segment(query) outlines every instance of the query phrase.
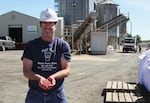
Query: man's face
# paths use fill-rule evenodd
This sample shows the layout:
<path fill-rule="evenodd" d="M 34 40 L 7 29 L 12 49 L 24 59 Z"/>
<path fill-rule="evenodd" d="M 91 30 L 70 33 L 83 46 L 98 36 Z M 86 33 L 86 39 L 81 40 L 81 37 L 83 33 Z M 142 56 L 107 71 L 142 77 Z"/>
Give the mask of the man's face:
<path fill-rule="evenodd" d="M 50 37 L 55 34 L 56 26 L 56 22 L 40 22 L 41 29 L 42 33 L 42 36 L 46 37 Z"/>

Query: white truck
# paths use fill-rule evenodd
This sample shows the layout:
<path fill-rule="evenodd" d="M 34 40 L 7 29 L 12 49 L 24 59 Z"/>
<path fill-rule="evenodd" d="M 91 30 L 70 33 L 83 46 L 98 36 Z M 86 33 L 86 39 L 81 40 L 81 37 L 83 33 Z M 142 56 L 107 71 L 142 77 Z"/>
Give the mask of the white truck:
<path fill-rule="evenodd" d="M 4 51 L 6 50 L 4 49 L 14 49 L 16 47 L 15 43 L 16 42 L 12 40 L 11 37 L 7 36 L 0 36 L 0 49 Z"/>
<path fill-rule="evenodd" d="M 123 52 L 134 51 L 136 54 L 137 50 L 137 42 L 136 38 L 128 37 L 129 38 L 125 38 L 123 41 Z"/>

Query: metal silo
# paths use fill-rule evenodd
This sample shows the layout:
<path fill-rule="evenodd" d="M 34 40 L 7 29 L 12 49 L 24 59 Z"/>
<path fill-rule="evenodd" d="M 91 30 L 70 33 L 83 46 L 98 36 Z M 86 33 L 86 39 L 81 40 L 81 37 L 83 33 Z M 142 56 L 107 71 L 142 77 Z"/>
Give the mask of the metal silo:
<path fill-rule="evenodd" d="M 106 23 L 116 17 L 117 17 L 118 13 L 118 4 L 115 3 L 111 0 L 102 0 L 99 2 L 97 2 L 96 11 L 98 16 L 97 19 L 97 28 L 101 26 L 102 24 Z M 108 34 L 108 45 L 112 45 L 115 49 L 117 46 L 117 26 L 116 26 L 112 28 L 107 30 Z"/>
<path fill-rule="evenodd" d="M 56 8 L 59 15 L 59 16 L 64 17 L 65 23 L 65 25 L 71 25 L 77 23 L 77 20 L 83 20 L 88 16 L 91 11 L 94 11 L 94 0 L 55 0 L 55 8 Z"/>
<path fill-rule="evenodd" d="M 117 16 L 118 10 L 118 4 L 115 3 L 111 0 L 104 0 L 100 2 L 99 2 L 96 9 L 98 10 L 96 10 L 98 14 L 98 22 L 97 26 L 99 27 L 100 25 L 108 21 Z"/>

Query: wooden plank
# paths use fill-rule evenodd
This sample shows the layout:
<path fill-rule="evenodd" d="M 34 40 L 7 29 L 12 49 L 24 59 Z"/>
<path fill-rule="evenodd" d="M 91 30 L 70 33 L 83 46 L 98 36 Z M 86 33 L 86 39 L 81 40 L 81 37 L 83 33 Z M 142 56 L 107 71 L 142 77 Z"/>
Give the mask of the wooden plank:
<path fill-rule="evenodd" d="M 137 89 L 136 88 L 139 89 L 139 87 L 137 86 L 136 82 L 135 84 L 132 84 L 133 88 Z M 137 87 L 138 87 L 138 88 Z"/>
<path fill-rule="evenodd" d="M 112 81 L 108 81 L 106 87 L 106 89 L 111 89 L 112 87 Z"/>
<path fill-rule="evenodd" d="M 112 92 L 108 92 L 106 93 L 106 97 L 105 101 L 108 102 L 112 102 Z"/>
<path fill-rule="evenodd" d="M 125 100 L 124 93 L 122 92 L 120 92 L 118 93 L 119 97 L 119 101 L 121 102 L 125 102 Z"/>
<path fill-rule="evenodd" d="M 118 81 L 118 89 L 122 89 L 122 82 L 120 81 Z"/>
<path fill-rule="evenodd" d="M 127 84 L 129 89 L 130 90 L 135 90 L 135 88 L 134 84 L 127 83 L 129 84 Z"/>
<path fill-rule="evenodd" d="M 141 102 L 145 102 L 145 100 L 142 95 L 141 93 L 137 93 L 135 94 L 137 97 L 137 101 L 143 103 Z"/>
<path fill-rule="evenodd" d="M 135 94 L 135 93 L 130 92 L 132 93 L 130 93 L 132 101 L 135 102 L 136 102 L 138 98 L 137 97 Z"/>
<path fill-rule="evenodd" d="M 119 102 L 118 93 L 117 92 L 113 92 L 112 101 L 115 102 Z"/>
<path fill-rule="evenodd" d="M 133 82 L 129 82 L 127 83 L 128 85 L 129 90 L 135 91 L 136 90 L 140 88 L 137 88 L 137 83 Z"/>
<path fill-rule="evenodd" d="M 125 82 L 123 82 L 123 89 L 126 89 L 127 91 L 128 87 L 126 82 Z"/>
<path fill-rule="evenodd" d="M 125 98 L 126 102 L 132 102 L 132 100 L 130 94 L 131 93 L 124 93 Z"/>
<path fill-rule="evenodd" d="M 145 100 L 141 94 L 142 93 L 130 93 L 131 95 L 132 101 L 135 102 L 141 103 L 145 103 Z"/>
<path fill-rule="evenodd" d="M 112 89 L 117 89 L 117 81 L 113 81 L 112 85 Z"/>

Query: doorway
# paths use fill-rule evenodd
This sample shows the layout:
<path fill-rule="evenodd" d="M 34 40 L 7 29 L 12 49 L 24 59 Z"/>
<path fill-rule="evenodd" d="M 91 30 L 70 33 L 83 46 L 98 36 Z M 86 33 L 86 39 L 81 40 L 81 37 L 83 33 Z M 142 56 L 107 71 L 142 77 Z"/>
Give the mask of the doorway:
<path fill-rule="evenodd" d="M 9 33 L 9 36 L 16 42 L 16 46 L 17 48 L 21 46 L 23 44 L 22 39 L 22 25 L 9 25 L 8 29 Z"/>
<path fill-rule="evenodd" d="M 16 43 L 21 43 L 22 41 L 22 28 L 9 28 L 9 36 L 14 40 L 15 40 Z"/>

